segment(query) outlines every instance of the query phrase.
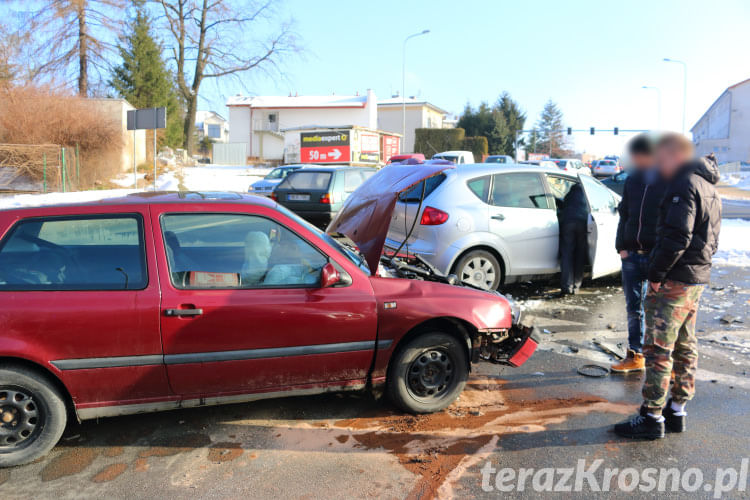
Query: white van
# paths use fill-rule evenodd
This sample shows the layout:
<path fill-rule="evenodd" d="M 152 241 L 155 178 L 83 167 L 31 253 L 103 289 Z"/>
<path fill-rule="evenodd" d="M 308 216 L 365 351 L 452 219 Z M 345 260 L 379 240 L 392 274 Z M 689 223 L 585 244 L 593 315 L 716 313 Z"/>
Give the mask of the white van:
<path fill-rule="evenodd" d="M 439 159 L 443 160 L 447 160 L 452 162 L 456 164 L 471 164 L 476 163 L 472 152 L 468 151 L 446 151 L 433 155 L 432 159 L 435 160 Z"/>

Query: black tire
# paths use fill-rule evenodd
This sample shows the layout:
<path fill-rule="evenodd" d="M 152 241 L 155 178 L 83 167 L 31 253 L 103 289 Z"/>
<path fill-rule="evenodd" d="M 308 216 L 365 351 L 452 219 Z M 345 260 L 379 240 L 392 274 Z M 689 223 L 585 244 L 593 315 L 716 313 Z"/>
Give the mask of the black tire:
<path fill-rule="evenodd" d="M 458 277 L 459 281 L 465 281 L 475 286 L 486 289 L 493 290 L 497 290 L 501 284 L 503 279 L 503 269 L 498 259 L 491 252 L 484 250 L 473 250 L 468 252 L 460 258 L 455 267 L 454 274 Z M 471 272 L 471 270 L 476 270 L 476 272 Z"/>
<path fill-rule="evenodd" d="M 66 426 L 67 414 L 65 402 L 57 388 L 43 374 L 23 366 L 0 366 L 0 467 L 7 467 L 25 464 L 45 455 L 57 444 Z"/>
<path fill-rule="evenodd" d="M 444 409 L 454 402 L 463 390 L 469 374 L 469 365 L 465 347 L 456 337 L 440 332 L 426 332 L 412 339 L 395 353 L 390 364 L 387 379 L 387 390 L 390 400 L 404 411 L 415 414 L 436 412 Z"/>

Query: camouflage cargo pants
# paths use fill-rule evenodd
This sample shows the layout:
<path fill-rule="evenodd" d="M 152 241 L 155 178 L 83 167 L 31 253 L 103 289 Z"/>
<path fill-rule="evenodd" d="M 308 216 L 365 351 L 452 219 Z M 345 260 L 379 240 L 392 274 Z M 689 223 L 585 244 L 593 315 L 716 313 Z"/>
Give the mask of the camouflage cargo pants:
<path fill-rule="evenodd" d="M 703 290 L 703 285 L 690 285 L 666 279 L 657 293 L 649 288 L 645 304 L 645 317 L 646 327 L 643 351 L 646 361 L 646 376 L 642 392 L 644 399 L 644 405 L 653 415 L 659 415 L 665 405 L 671 374 L 674 370 L 675 380 L 672 389 L 672 399 L 677 402 L 684 402 L 692 399 L 695 389 L 695 372 L 697 368 L 698 354 L 695 327 L 699 300 Z"/>

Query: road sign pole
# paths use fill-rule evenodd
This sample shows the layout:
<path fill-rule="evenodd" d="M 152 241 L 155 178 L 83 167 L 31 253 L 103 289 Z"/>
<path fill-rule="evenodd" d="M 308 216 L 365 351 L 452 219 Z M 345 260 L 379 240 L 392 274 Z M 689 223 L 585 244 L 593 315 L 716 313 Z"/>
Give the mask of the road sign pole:
<path fill-rule="evenodd" d="M 153 143 L 154 149 L 153 153 L 154 157 L 153 158 L 154 180 L 154 191 L 158 190 L 157 189 L 156 183 L 157 179 L 156 180 L 157 172 L 157 165 L 156 154 L 157 156 L 156 147 L 156 129 L 153 129 Z"/>
<path fill-rule="evenodd" d="M 133 133 L 133 163 L 134 185 L 134 189 L 137 189 L 137 163 L 136 156 L 136 131 L 134 128 Z"/>

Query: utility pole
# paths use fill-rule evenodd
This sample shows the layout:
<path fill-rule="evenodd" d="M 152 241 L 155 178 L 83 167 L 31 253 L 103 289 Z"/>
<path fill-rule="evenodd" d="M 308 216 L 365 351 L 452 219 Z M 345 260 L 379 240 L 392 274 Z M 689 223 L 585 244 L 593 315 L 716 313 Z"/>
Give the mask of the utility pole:
<path fill-rule="evenodd" d="M 683 65 L 683 99 L 682 122 L 682 130 L 683 136 L 686 132 L 686 127 L 685 123 L 686 117 L 686 103 L 687 81 L 687 66 L 684 61 L 668 58 L 664 58 L 663 61 L 677 63 Z"/>
<path fill-rule="evenodd" d="M 406 45 L 407 41 L 415 37 L 416 37 L 428 34 L 431 30 L 426 29 L 418 33 L 415 33 L 406 37 L 403 42 L 402 51 L 402 96 L 401 94 L 402 102 L 402 138 L 400 142 L 401 148 L 401 153 L 403 151 L 406 134 L 406 104 L 405 100 L 406 96 L 405 91 L 405 82 L 406 60 Z"/>

